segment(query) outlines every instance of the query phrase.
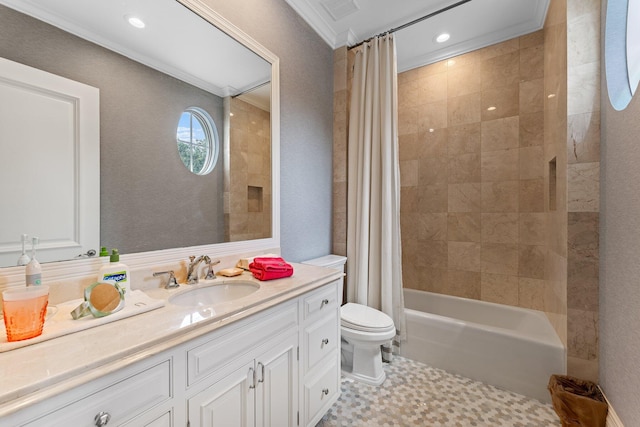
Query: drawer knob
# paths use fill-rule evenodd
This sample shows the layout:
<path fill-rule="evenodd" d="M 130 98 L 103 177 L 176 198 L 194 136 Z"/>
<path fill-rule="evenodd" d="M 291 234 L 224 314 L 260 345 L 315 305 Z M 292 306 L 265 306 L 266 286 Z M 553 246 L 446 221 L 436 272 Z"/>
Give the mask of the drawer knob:
<path fill-rule="evenodd" d="M 322 306 L 327 305 L 329 304 L 329 300 L 327 299 L 323 299 L 321 305 Z"/>
<path fill-rule="evenodd" d="M 322 392 L 324 395 L 328 395 L 329 394 L 329 390 L 330 389 L 326 388 L 322 390 Z"/>
<path fill-rule="evenodd" d="M 322 340 L 322 344 L 327 345 L 329 343 L 329 339 L 327 338 L 326 338 Z"/>
<path fill-rule="evenodd" d="M 106 426 L 110 420 L 111 416 L 108 412 L 100 411 L 95 417 L 94 416 L 95 426 L 100 427 Z"/>

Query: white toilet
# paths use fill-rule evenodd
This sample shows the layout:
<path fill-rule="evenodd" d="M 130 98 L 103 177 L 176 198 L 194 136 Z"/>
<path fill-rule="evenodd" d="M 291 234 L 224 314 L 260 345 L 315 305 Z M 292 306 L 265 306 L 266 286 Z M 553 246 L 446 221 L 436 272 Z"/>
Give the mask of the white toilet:
<path fill-rule="evenodd" d="M 386 375 L 382 367 L 381 345 L 388 343 L 396 334 L 395 326 L 392 319 L 388 315 L 370 307 L 353 303 L 347 303 L 341 307 L 342 365 L 343 375 L 365 383 L 378 386 L 384 382 Z M 332 255 L 322 257 L 302 262 L 302 263 L 336 269 L 344 271 L 347 258 L 342 256 Z"/>

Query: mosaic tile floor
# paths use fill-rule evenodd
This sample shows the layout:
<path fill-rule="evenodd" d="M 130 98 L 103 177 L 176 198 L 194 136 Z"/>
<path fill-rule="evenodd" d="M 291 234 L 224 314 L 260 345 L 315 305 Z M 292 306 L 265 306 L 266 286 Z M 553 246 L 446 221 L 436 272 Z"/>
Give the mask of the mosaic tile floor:
<path fill-rule="evenodd" d="M 533 427 L 560 426 L 560 422 L 551 405 L 459 376 L 401 357 L 394 357 L 393 364 L 383 364 L 388 379 L 378 388 L 343 378 L 342 383 L 342 396 L 315 427 L 354 426 L 425 426 L 467 427 L 471 426 L 486 427 Z"/>

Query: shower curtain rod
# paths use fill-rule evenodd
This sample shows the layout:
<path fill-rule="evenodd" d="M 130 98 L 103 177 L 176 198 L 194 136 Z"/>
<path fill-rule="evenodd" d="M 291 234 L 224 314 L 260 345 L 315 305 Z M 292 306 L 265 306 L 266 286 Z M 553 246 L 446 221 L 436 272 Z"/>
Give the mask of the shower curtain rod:
<path fill-rule="evenodd" d="M 349 47 L 349 50 L 357 47 L 372 40 L 373 38 L 393 33 L 435 16 L 442 13 L 455 8 L 471 1 L 472 0 L 462 0 L 438 10 L 429 14 L 416 19 L 397 27 L 369 38 L 359 43 Z"/>
<path fill-rule="evenodd" d="M 237 94 L 231 96 L 231 98 L 235 98 L 242 95 L 247 93 L 271 83 L 271 80 L 268 80 L 264 82 L 257 85 L 244 90 L 241 92 Z"/>

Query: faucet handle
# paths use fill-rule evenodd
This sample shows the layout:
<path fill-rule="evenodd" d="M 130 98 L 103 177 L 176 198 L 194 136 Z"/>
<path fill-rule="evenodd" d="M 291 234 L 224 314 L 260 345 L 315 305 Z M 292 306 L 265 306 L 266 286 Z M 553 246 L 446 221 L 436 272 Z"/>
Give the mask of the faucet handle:
<path fill-rule="evenodd" d="M 168 274 L 169 278 L 166 285 L 165 284 L 165 289 L 177 288 L 179 285 L 177 282 L 174 271 L 170 270 L 168 271 L 154 272 L 153 275 L 155 277 L 161 275 Z"/>
<path fill-rule="evenodd" d="M 192 264 L 196 258 L 196 256 L 192 255 L 188 257 L 190 258 L 189 259 Z"/>
<path fill-rule="evenodd" d="M 215 279 L 216 277 L 215 273 L 213 269 L 213 266 L 219 264 L 220 262 L 220 260 L 216 260 L 212 261 L 209 259 L 208 264 L 208 269 L 205 279 Z"/>

